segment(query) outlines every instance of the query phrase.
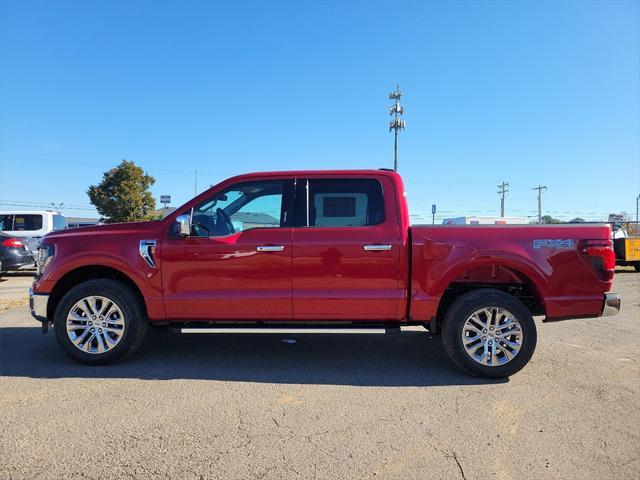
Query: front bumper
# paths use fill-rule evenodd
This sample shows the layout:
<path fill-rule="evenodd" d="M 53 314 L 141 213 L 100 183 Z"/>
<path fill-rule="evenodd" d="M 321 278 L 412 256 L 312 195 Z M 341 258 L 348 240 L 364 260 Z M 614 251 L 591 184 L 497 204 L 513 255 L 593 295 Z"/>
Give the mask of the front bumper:
<path fill-rule="evenodd" d="M 601 316 L 611 316 L 615 315 L 619 312 L 621 304 L 621 295 L 614 293 L 606 293 L 603 308 Z"/>
<path fill-rule="evenodd" d="M 29 306 L 31 315 L 40 322 L 47 323 L 47 310 L 49 298 L 49 294 L 44 294 L 34 293 L 30 287 L 29 292 Z"/>

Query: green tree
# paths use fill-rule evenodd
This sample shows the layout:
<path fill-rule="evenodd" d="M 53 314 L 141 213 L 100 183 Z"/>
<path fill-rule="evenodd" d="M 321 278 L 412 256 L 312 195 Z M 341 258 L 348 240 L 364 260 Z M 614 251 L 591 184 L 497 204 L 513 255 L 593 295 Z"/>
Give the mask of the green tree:
<path fill-rule="evenodd" d="M 580 217 L 577 217 L 569 221 L 569 223 L 584 223 L 586 220 Z"/>
<path fill-rule="evenodd" d="M 102 182 L 98 185 L 91 185 L 87 192 L 91 202 L 96 208 L 105 223 L 130 222 L 155 219 L 155 200 L 148 188 L 156 182 L 154 178 L 144 173 L 143 169 L 135 165 L 133 161 L 124 160 L 116 167 L 104 172 Z"/>
<path fill-rule="evenodd" d="M 562 221 L 553 217 L 549 215 L 545 215 L 541 217 L 541 219 L 543 224 L 557 224 L 562 223 Z"/>

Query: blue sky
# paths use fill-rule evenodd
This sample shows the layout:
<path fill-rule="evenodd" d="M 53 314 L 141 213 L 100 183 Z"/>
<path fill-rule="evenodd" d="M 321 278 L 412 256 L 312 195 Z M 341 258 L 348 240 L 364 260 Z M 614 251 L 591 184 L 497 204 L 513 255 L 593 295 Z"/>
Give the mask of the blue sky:
<path fill-rule="evenodd" d="M 622 209 L 635 215 L 635 199 L 640 189 L 640 1 L 310 2 L 266 2 L 20 1 L 0 0 L 0 209 L 16 208 L 8 203 L 50 204 L 64 202 L 66 215 L 93 216 L 85 189 L 101 180 L 102 172 L 125 159 L 134 160 L 157 179 L 153 194 L 171 194 L 175 206 L 194 196 L 194 170 L 198 170 L 198 192 L 232 174 L 264 170 L 391 167 L 394 140 L 388 130 L 388 94 L 399 82 L 404 92 L 406 131 L 400 134 L 399 162 L 415 222 L 430 220 L 431 203 L 438 204 L 439 218 L 465 214 L 498 215 L 497 184 L 505 180 L 512 186 L 506 200 L 506 215 L 536 215 L 536 184 L 549 186 L 543 197 L 543 212 L 568 220 L 577 216 L 598 220 Z"/>

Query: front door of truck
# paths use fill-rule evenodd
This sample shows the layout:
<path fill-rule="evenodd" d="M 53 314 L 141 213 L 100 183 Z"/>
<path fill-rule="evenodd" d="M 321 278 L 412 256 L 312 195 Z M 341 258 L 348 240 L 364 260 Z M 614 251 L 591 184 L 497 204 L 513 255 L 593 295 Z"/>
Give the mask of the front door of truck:
<path fill-rule="evenodd" d="M 192 216 L 192 231 L 189 237 L 181 238 L 172 231 L 160 250 L 166 314 L 169 319 L 235 319 L 290 320 L 292 316 L 291 275 L 292 250 L 291 246 L 293 229 L 291 216 L 293 193 L 293 182 L 281 180 L 262 180 L 236 184 L 213 196 L 193 209 Z"/>
<path fill-rule="evenodd" d="M 398 304 L 400 297 L 400 257 L 402 247 L 392 183 L 372 176 L 367 178 L 313 178 L 298 180 L 296 198 L 296 225 L 293 238 L 293 315 L 295 320 L 394 320 L 398 318 Z M 388 195 L 383 195 L 383 185 Z"/>

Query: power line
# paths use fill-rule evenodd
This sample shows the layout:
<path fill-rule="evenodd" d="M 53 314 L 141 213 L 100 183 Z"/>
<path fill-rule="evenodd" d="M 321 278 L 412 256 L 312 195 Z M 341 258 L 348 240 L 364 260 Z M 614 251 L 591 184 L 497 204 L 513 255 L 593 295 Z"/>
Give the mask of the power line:
<path fill-rule="evenodd" d="M 31 160 L 39 162 L 45 162 L 49 163 L 53 162 L 58 163 L 64 163 L 104 168 L 116 168 L 118 164 L 80 161 L 75 160 L 55 159 L 44 157 L 23 155 L 5 154 L 0 157 L 0 159 L 11 158 Z M 171 169 L 159 167 L 154 167 L 150 169 L 141 166 L 145 172 L 150 173 L 158 172 L 177 173 L 187 175 L 193 175 L 193 170 Z M 200 174 L 210 175 L 229 176 L 235 175 L 237 173 L 221 171 L 207 171 L 199 170 Z"/>
<path fill-rule="evenodd" d="M 47 210 L 57 209 L 61 209 L 64 204 L 56 205 L 49 203 L 24 202 L 16 201 L 0 201 L 0 205 L 12 206 L 17 207 L 22 207 L 39 208 Z M 96 209 L 92 207 L 84 206 L 71 205 L 67 205 L 63 208 L 70 210 L 79 210 L 96 211 Z"/>

